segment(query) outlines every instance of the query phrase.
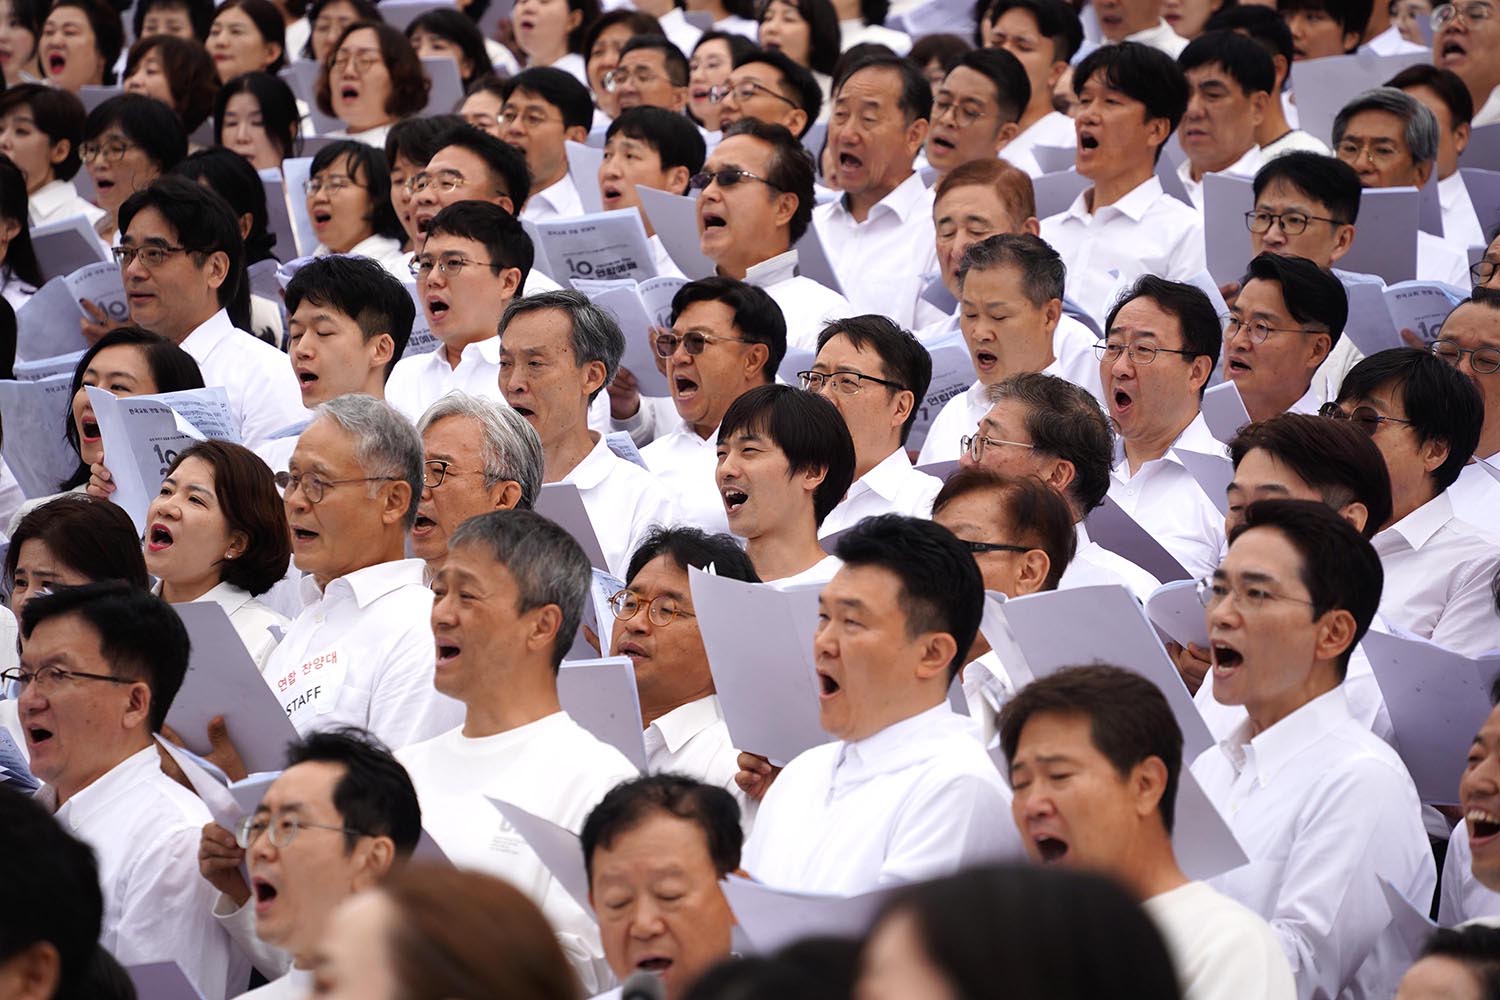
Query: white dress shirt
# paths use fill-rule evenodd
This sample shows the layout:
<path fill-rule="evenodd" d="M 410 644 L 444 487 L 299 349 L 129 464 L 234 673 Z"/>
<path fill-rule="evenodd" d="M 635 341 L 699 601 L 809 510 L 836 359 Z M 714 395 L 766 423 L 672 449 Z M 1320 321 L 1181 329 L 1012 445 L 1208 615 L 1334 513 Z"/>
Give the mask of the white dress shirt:
<path fill-rule="evenodd" d="M 378 263 L 401 282 L 408 284 L 414 280 L 409 267 L 410 255 L 403 251 L 399 240 L 377 234 L 373 234 L 358 243 L 347 251 L 347 255 L 366 257 Z M 312 256 L 319 257 L 330 255 L 332 251 L 321 243 L 314 250 Z"/>
<path fill-rule="evenodd" d="M 755 878 L 771 886 L 809 892 L 857 894 L 885 885 L 918 881 L 949 874 L 967 866 L 1021 855 L 1021 844 L 1010 811 L 1010 791 L 974 734 L 971 721 L 954 713 L 946 701 L 856 742 L 837 741 L 807 750 L 791 761 L 768 790 L 744 852 L 744 868 Z"/>
<path fill-rule="evenodd" d="M 1465 247 L 1452 243 L 1440 237 L 1420 230 L 1417 234 L 1417 255 L 1416 280 L 1441 282 L 1466 291 L 1470 285 L 1469 265 Z"/>
<path fill-rule="evenodd" d="M 1460 820 L 1450 835 L 1441 877 L 1438 925 L 1442 927 L 1455 927 L 1473 920 L 1500 918 L 1500 894 L 1486 887 L 1475 878 L 1472 871 L 1472 854 L 1466 822 Z"/>
<path fill-rule="evenodd" d="M 1480 529 L 1455 517 L 1446 491 L 1377 534 L 1372 541 L 1386 574 L 1379 607 L 1381 615 L 1420 636 L 1469 657 L 1500 647 L 1500 616 L 1497 612 L 1492 584 L 1500 561 L 1500 546 Z"/>
<path fill-rule="evenodd" d="M 961 686 L 970 719 L 976 723 L 978 736 L 986 749 L 998 746 L 998 717 L 1005 704 L 1013 696 L 1016 684 L 993 649 L 992 649 L 964 666 L 961 677 Z"/>
<path fill-rule="evenodd" d="M 779 306 L 787 325 L 787 347 L 789 352 L 802 351 L 811 356 L 816 353 L 818 335 L 828 322 L 858 314 L 848 299 L 811 278 L 798 273 L 798 251 L 792 249 L 747 268 L 744 281 L 763 289 Z"/>
<path fill-rule="evenodd" d="M 1114 584 L 1122 585 L 1144 604 L 1160 586 L 1159 581 L 1147 571 L 1129 560 L 1107 549 L 1089 538 L 1085 521 L 1075 523 L 1077 542 L 1076 553 L 1057 584 L 1059 590 Z"/>
<path fill-rule="evenodd" d="M 1304 130 L 1292 128 L 1260 149 L 1262 163 L 1266 163 L 1279 156 L 1294 151 L 1304 151 L 1316 153 L 1320 155 L 1332 155 L 1328 145 Z"/>
<path fill-rule="evenodd" d="M 701 30 L 687 21 L 682 9 L 674 6 L 657 20 L 667 38 L 686 56 L 690 58 L 702 34 Z"/>
<path fill-rule="evenodd" d="M 867 517 L 889 513 L 921 518 L 930 518 L 932 502 L 942 487 L 942 480 L 914 469 L 905 450 L 899 447 L 851 485 L 844 498 L 825 518 L 817 533 L 821 539 L 850 527 Z"/>
<path fill-rule="evenodd" d="M 302 588 L 306 604 L 270 658 L 265 679 L 286 706 L 290 718 L 301 734 L 348 724 L 368 729 L 388 746 L 396 749 L 441 733 L 463 719 L 463 706 L 433 689 L 435 658 L 430 619 L 433 595 L 424 583 L 424 562 L 415 558 L 371 565 L 332 580 L 320 594 L 312 576 L 303 577 Z"/>
<path fill-rule="evenodd" d="M 519 216 L 523 221 L 538 222 L 575 218 L 585 213 L 578 190 L 570 174 L 565 172 L 561 178 L 544 189 L 532 191 Z"/>
<path fill-rule="evenodd" d="M 1295 1000 L 1297 994 L 1292 972 L 1269 925 L 1255 913 L 1201 881 L 1193 881 L 1145 900 L 1141 905 L 1162 933 L 1178 975 L 1185 1000 Z"/>
<path fill-rule="evenodd" d="M 1167 550 L 1195 580 L 1212 574 L 1217 567 L 1224 542 L 1224 517 L 1175 453 L 1176 448 L 1207 454 L 1224 455 L 1224 446 L 1214 439 L 1199 411 L 1161 458 L 1144 462 L 1132 477 L 1124 454 L 1112 470 L 1109 496 Z"/>
<path fill-rule="evenodd" d="M 1166 20 L 1162 18 L 1156 26 L 1130 34 L 1123 40 L 1150 46 L 1163 52 L 1175 60 L 1189 44 L 1189 40 L 1177 34 Z M 1103 44 L 1109 44 L 1106 39 Z"/>
<path fill-rule="evenodd" d="M 443 396 L 456 390 L 506 406 L 499 385 L 500 339 L 498 335 L 463 346 L 457 368 L 449 363 L 446 349 L 441 345 L 435 350 L 398 361 L 385 384 L 386 401 L 415 424 L 427 408 Z"/>
<path fill-rule="evenodd" d="M 693 428 L 680 419 L 676 428 L 659 436 L 641 450 L 641 456 L 649 471 L 656 475 L 671 497 L 675 499 L 680 520 L 709 532 L 725 532 L 729 530 L 723 500 L 716 484 L 717 454 L 717 429 L 706 438 L 701 438 Z"/>
<path fill-rule="evenodd" d="M 1076 149 L 1076 128 L 1074 119 L 1054 110 L 1045 115 L 1012 139 L 1000 150 L 999 158 L 1005 160 L 1035 178 L 1046 173 L 1035 157 L 1034 149 L 1039 146 Z"/>
<path fill-rule="evenodd" d="M 665 486 L 650 471 L 617 456 L 610 448 L 605 435 L 600 434 L 592 450 L 560 481 L 576 486 L 595 532 L 610 573 L 623 581 L 631 557 L 648 531 L 654 526 L 673 524 L 676 519 L 675 505 Z"/>
<path fill-rule="evenodd" d="M 217 893 L 198 872 L 198 851 L 202 828 L 212 817 L 200 798 L 162 773 L 158 749 L 154 743 L 123 760 L 57 808 L 55 790 L 45 784 L 36 795 L 66 831 L 90 846 L 96 855 L 105 906 L 99 943 L 124 966 L 164 960 L 175 961 L 208 1000 L 222 1000 L 227 994 L 231 965 L 229 939 L 208 914 Z"/>
<path fill-rule="evenodd" d="M 222 581 L 196 600 L 215 602 L 222 608 L 258 669 L 264 672 L 271 654 L 279 643 L 279 635 L 284 634 L 290 623 L 288 618 L 273 610 L 242 588 Z M 153 587 L 153 592 L 160 596 L 160 582 Z"/>
<path fill-rule="evenodd" d="M 1500 531 L 1500 518 L 1496 517 L 1500 509 L 1500 481 L 1492 476 L 1476 462 L 1472 462 L 1463 468 L 1457 481 L 1449 488 L 1448 493 L 1456 517 L 1487 532 L 1493 536 Z M 1491 466 L 1500 467 L 1500 453 L 1484 459 Z"/>
<path fill-rule="evenodd" d="M 1213 173 L 1231 178 L 1253 179 L 1263 162 L 1259 147 L 1252 144 L 1240 158 L 1224 169 Z M 1203 179 L 1194 180 L 1192 176 L 1192 163 L 1185 158 L 1177 169 L 1177 173 L 1194 205 L 1200 213 L 1204 210 Z"/>
<path fill-rule="evenodd" d="M 712 694 L 682 705 L 654 720 L 643 732 L 648 774 L 675 773 L 686 775 L 704 783 L 721 787 L 732 794 L 740 805 L 742 827 L 746 835 L 752 829 L 757 802 L 744 794 L 734 779 L 738 771 L 738 752 L 732 743 L 717 694 Z"/>
<path fill-rule="evenodd" d="M 421 807 L 424 828 L 454 864 L 504 878 L 541 908 L 586 991 L 593 993 L 612 984 L 595 922 L 562 887 L 528 845 L 485 797 L 491 795 L 578 834 L 589 812 L 617 784 L 639 776 L 634 766 L 616 749 L 599 741 L 561 711 L 512 730 L 481 738 L 464 738 L 460 727 L 396 753 L 410 775 Z"/>
<path fill-rule="evenodd" d="M 882 25 L 866 24 L 861 17 L 839 21 L 840 37 L 840 51 L 846 51 L 855 45 L 869 43 L 884 45 L 900 56 L 906 56 L 912 47 L 912 38 L 905 32 L 896 30 Z"/>
<path fill-rule="evenodd" d="M 1500 87 L 1495 87 L 1485 101 L 1476 111 L 1472 120 L 1472 127 L 1477 128 L 1484 125 L 1500 123 Z"/>
<path fill-rule="evenodd" d="M 1474 207 L 1460 172 L 1456 170 L 1446 178 L 1438 181 L 1438 192 L 1442 212 L 1443 240 L 1457 248 L 1488 245 Z"/>
<path fill-rule="evenodd" d="M 105 216 L 105 212 L 79 195 L 73 181 L 54 178 L 28 197 L 28 215 L 32 228 L 78 215 L 83 215 L 91 227 Z"/>
<path fill-rule="evenodd" d="M 1391 921 L 1378 881 L 1383 877 L 1423 913 L 1430 905 L 1437 878 L 1416 790 L 1398 754 L 1351 716 L 1341 686 L 1313 700 L 1255 736 L 1248 719 L 1226 739 L 1204 751 L 1192 765 L 1192 773 L 1236 835 L 1252 863 L 1211 880 L 1215 887 L 1269 921 L 1297 978 L 1299 996 L 1367 1000 L 1392 997 L 1410 958 Z"/>
<path fill-rule="evenodd" d="M 1066 210 L 1041 222 L 1041 235 L 1062 257 L 1067 269 L 1067 294 L 1103 326 L 1115 289 L 1147 273 L 1178 281 L 1188 281 L 1206 269 L 1203 220 L 1194 209 L 1165 192 L 1155 174 L 1114 203 L 1090 212 L 1087 199 L 1094 189 L 1083 191 Z"/>
<path fill-rule="evenodd" d="M 842 566 L 843 562 L 834 555 L 826 555 L 810 567 L 793 575 L 762 581 L 767 585 L 779 590 L 788 590 L 812 586 L 820 587 L 830 581 Z"/>
<path fill-rule="evenodd" d="M 864 222 L 858 222 L 846 208 L 843 196 L 814 208 L 814 222 L 839 280 L 856 313 L 879 313 L 908 329 L 916 325 L 916 305 L 923 287 L 922 276 L 937 270 L 932 190 L 926 187 L 919 173 L 914 172 L 869 210 Z"/>
<path fill-rule="evenodd" d="M 327 138 L 353 140 L 383 150 L 386 138 L 394 122 L 375 126 L 369 129 L 353 132 L 345 128 L 327 134 Z"/>
<path fill-rule="evenodd" d="M 233 326 L 226 311 L 221 309 L 187 336 L 179 346 L 195 359 L 208 387 L 220 386 L 225 389 L 231 410 L 240 424 L 241 443 L 252 449 L 276 436 L 277 432 L 308 417 L 288 355 L 254 336 Z"/>

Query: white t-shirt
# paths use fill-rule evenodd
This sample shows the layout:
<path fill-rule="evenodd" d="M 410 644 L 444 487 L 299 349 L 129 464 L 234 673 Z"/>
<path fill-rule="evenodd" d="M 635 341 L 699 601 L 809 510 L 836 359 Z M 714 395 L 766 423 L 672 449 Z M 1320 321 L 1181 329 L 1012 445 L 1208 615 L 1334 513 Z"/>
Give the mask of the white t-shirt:
<path fill-rule="evenodd" d="M 1177 971 L 1185 1000 L 1294 1000 L 1297 994 L 1291 969 L 1269 925 L 1253 912 L 1201 881 L 1193 881 L 1145 900 L 1142 906 L 1162 933 Z"/>

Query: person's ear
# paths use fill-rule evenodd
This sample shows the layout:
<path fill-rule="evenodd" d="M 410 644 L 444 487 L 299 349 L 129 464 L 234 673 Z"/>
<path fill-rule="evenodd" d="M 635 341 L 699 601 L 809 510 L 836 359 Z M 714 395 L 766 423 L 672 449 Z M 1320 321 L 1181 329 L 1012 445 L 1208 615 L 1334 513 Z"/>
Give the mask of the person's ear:
<path fill-rule="evenodd" d="M 1353 614 L 1346 609 L 1338 608 L 1326 612 L 1318 622 L 1318 632 L 1313 653 L 1318 660 L 1335 660 L 1352 646 L 1357 629 L 1357 625 Z"/>
<path fill-rule="evenodd" d="M 244 213 L 239 218 L 239 227 L 242 240 L 247 239 L 253 227 L 254 221 L 254 217 L 252 213 Z"/>
<path fill-rule="evenodd" d="M 357 846 L 360 853 L 352 881 L 352 889 L 356 892 L 368 889 L 378 884 L 387 876 L 394 865 L 397 857 L 394 841 L 389 836 L 367 837 Z"/>
<path fill-rule="evenodd" d="M 0 996 L 17 1000 L 47 1000 L 55 995 L 61 979 L 61 959 L 55 945 L 44 940 L 35 942 L 0 962 Z"/>
<path fill-rule="evenodd" d="M 382 523 L 388 525 L 404 524 L 412 496 L 411 484 L 402 479 L 384 483 L 381 517 Z"/>
<path fill-rule="evenodd" d="M 1331 351 L 1332 341 L 1331 335 L 1327 333 L 1320 333 L 1313 336 L 1308 346 L 1309 354 L 1307 361 L 1307 366 L 1310 371 L 1315 370 L 1327 357 Z"/>
<path fill-rule="evenodd" d="M 1453 130 L 1454 142 L 1456 152 L 1461 155 L 1465 150 L 1472 136 L 1472 126 L 1468 123 L 1462 123 Z"/>
<path fill-rule="evenodd" d="M 1430 160 L 1417 164 L 1415 168 L 1415 187 L 1422 188 L 1431 177 L 1434 169 L 1435 164 L 1435 160 Z"/>
<path fill-rule="evenodd" d="M 807 111 L 799 107 L 791 109 L 784 113 L 782 124 L 795 136 L 801 136 L 807 124 Z"/>
<path fill-rule="evenodd" d="M 1047 89 L 1049 94 L 1054 90 L 1063 76 L 1070 69 L 1070 64 L 1066 61 L 1059 60 L 1052 63 L 1048 70 L 1047 83 Z"/>
<path fill-rule="evenodd" d="M 1278 54 L 1273 57 L 1273 69 L 1274 91 L 1273 98 L 1279 101 L 1282 90 L 1282 86 L 1289 72 L 1290 65 L 1289 61 L 1285 56 Z"/>
<path fill-rule="evenodd" d="M 1170 119 L 1162 117 L 1148 118 L 1146 122 L 1148 140 L 1153 147 L 1159 147 L 1164 144 L 1171 135 L 1172 129 Z"/>
<path fill-rule="evenodd" d="M 1015 593 L 1008 596 L 1018 597 L 1042 591 L 1051 570 L 1050 557 L 1044 550 L 1033 548 L 1019 555 L 1020 567 L 1015 579 Z"/>
<path fill-rule="evenodd" d="M 500 298 L 506 300 L 513 298 L 521 292 L 523 281 L 520 268 L 503 268 L 500 276 L 502 283 Z"/>
<path fill-rule="evenodd" d="M 742 377 L 748 381 L 757 382 L 762 380 L 762 373 L 769 358 L 769 346 L 764 344 L 757 343 L 748 345 L 742 356 Z"/>
<path fill-rule="evenodd" d="M 692 174 L 685 165 L 679 165 L 668 169 L 665 173 L 666 182 L 663 189 L 673 193 L 685 192 Z"/>
<path fill-rule="evenodd" d="M 583 366 L 583 389 L 585 394 L 592 397 L 595 392 L 603 388 L 608 383 L 608 368 L 602 360 L 594 360 Z"/>
<path fill-rule="evenodd" d="M 915 406 L 916 398 L 914 393 L 909 390 L 903 390 L 896 393 L 893 408 L 891 412 L 890 425 L 893 429 L 900 429 L 905 423 Z"/>
<path fill-rule="evenodd" d="M 1077 469 L 1071 461 L 1061 458 L 1054 460 L 1050 468 L 1041 478 L 1050 486 L 1065 497 L 1070 486 L 1077 476 Z"/>
<path fill-rule="evenodd" d="M 71 140 L 64 138 L 56 141 L 49 147 L 48 158 L 50 164 L 55 167 L 61 164 L 68 156 L 72 148 Z"/>
<path fill-rule="evenodd" d="M 228 560 L 236 559 L 243 555 L 248 548 L 249 542 L 249 536 L 245 531 L 235 530 L 231 532 L 224 558 Z"/>
<path fill-rule="evenodd" d="M 1330 262 L 1336 262 L 1348 252 L 1354 241 L 1356 233 L 1356 225 L 1338 225 L 1334 237 L 1334 244 L 1330 256 Z"/>
<path fill-rule="evenodd" d="M 1062 312 L 1062 303 L 1060 299 L 1050 299 L 1043 309 L 1044 324 L 1049 333 L 1054 332 L 1061 318 Z"/>
<path fill-rule="evenodd" d="M 1272 96 L 1269 92 L 1262 91 L 1252 91 L 1249 95 L 1252 122 L 1257 126 L 1261 125 L 1265 118 Z"/>
<path fill-rule="evenodd" d="M 813 496 L 826 478 L 828 471 L 827 467 L 815 467 L 802 470 L 796 477 L 802 490 L 809 496 Z"/>
<path fill-rule="evenodd" d="M 1433 436 L 1420 445 L 1420 452 L 1425 472 L 1429 475 L 1446 462 L 1451 452 L 1451 442 Z"/>
<path fill-rule="evenodd" d="M 1204 354 L 1192 357 L 1189 370 L 1190 380 L 1195 389 L 1203 387 L 1211 376 L 1214 366 L 1213 360 Z"/>
<path fill-rule="evenodd" d="M 21 224 L 19 220 L 6 218 L 0 218 L 0 242 L 7 243 L 16 238 L 20 232 Z"/>
<path fill-rule="evenodd" d="M 581 144 L 586 142 L 588 135 L 588 129 L 582 126 L 572 126 L 565 129 L 564 136 L 565 140 L 570 140 Z"/>
<path fill-rule="evenodd" d="M 567 33 L 570 35 L 577 29 L 582 22 L 583 14 L 581 10 L 574 9 L 570 9 L 565 23 Z"/>
<path fill-rule="evenodd" d="M 772 220 L 774 227 L 788 226 L 800 206 L 800 200 L 798 195 L 788 192 L 781 192 L 774 195 Z"/>
<path fill-rule="evenodd" d="M 1353 501 L 1341 507 L 1337 513 L 1344 519 L 1358 532 L 1363 534 L 1369 518 L 1369 512 L 1367 507 L 1363 502 Z"/>
<path fill-rule="evenodd" d="M 915 157 L 918 151 L 922 149 L 925 144 L 930 127 L 930 122 L 926 119 L 919 118 L 913 120 L 911 124 L 906 127 L 904 138 L 909 157 Z"/>
<path fill-rule="evenodd" d="M 267 68 L 281 59 L 284 53 L 284 49 L 282 45 L 273 41 L 266 41 L 265 48 L 273 53 L 270 59 L 266 61 Z"/>
<path fill-rule="evenodd" d="M 525 638 L 525 647 L 532 652 L 547 652 L 550 656 L 562 623 L 562 615 L 560 607 L 555 604 L 547 604 L 530 612 L 531 620 L 531 627 Z"/>
<path fill-rule="evenodd" d="M 953 659 L 957 652 L 957 643 L 953 636 L 946 632 L 928 632 L 919 639 L 921 646 L 920 657 L 915 669 L 916 679 L 924 681 L 937 677 L 946 677 Z"/>
<path fill-rule="evenodd" d="M 513 217 L 517 215 L 516 207 L 511 197 L 508 194 L 498 193 L 493 196 L 493 203 L 500 207 Z"/>
<path fill-rule="evenodd" d="M 1353 31 L 1347 31 L 1342 34 L 1342 43 L 1345 54 L 1350 54 L 1354 52 L 1362 40 L 1361 33 Z"/>
<path fill-rule="evenodd" d="M 1000 129 L 997 138 L 997 143 L 998 147 L 1002 147 L 1010 142 L 1019 132 L 1019 122 L 1007 122 Z"/>
<path fill-rule="evenodd" d="M 1040 223 L 1036 216 L 1029 216 L 1020 228 L 1023 233 L 1040 237 Z"/>
<path fill-rule="evenodd" d="M 148 724 L 152 697 L 149 685 L 144 680 L 129 684 L 125 712 L 122 718 L 122 728 L 131 730 Z"/>
<path fill-rule="evenodd" d="M 1137 815 L 1144 818 L 1158 812 L 1161 801 L 1167 790 L 1168 773 L 1166 765 L 1160 758 L 1153 755 L 1141 761 L 1132 768 L 1129 781 Z"/>
<path fill-rule="evenodd" d="M 381 333 L 367 341 L 367 345 L 371 350 L 370 359 L 370 366 L 383 369 L 391 361 L 395 351 L 394 337 L 388 333 Z"/>
<path fill-rule="evenodd" d="M 514 509 L 519 503 L 524 493 L 521 484 L 513 480 L 503 480 L 488 488 L 487 492 L 492 504 L 493 509 L 504 510 Z"/>
<path fill-rule="evenodd" d="M 229 277 L 230 263 L 228 254 L 223 251 L 216 251 L 210 254 L 206 263 L 205 274 L 209 286 L 217 291 Z"/>

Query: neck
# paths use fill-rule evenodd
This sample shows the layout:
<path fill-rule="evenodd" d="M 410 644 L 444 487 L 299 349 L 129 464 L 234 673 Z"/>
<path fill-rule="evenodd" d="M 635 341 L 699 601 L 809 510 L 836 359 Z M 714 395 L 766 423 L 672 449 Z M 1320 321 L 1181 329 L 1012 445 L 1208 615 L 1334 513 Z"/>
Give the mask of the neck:
<path fill-rule="evenodd" d="M 1398 487 L 1393 490 L 1393 503 L 1391 519 L 1382 527 L 1388 527 L 1397 523 L 1421 507 L 1433 500 L 1438 494 L 1432 487 L 1431 479 L 1424 477 L 1420 484 L 1404 488 Z"/>
<path fill-rule="evenodd" d="M 1310 382 L 1299 386 L 1272 386 L 1263 391 L 1246 393 L 1241 386 L 1241 396 L 1251 421 L 1260 421 L 1268 419 L 1286 411 L 1305 395 L 1310 387 Z"/>
<path fill-rule="evenodd" d="M 444 357 L 452 369 L 456 368 L 461 361 L 462 355 L 466 347 L 472 344 L 481 343 L 497 335 L 493 329 L 481 329 L 448 335 L 443 340 Z M 503 310 L 508 300 L 499 304 Z"/>
<path fill-rule="evenodd" d="M 545 470 L 543 482 L 550 483 L 559 482 L 572 472 L 581 461 L 593 450 L 598 440 L 598 434 L 587 429 L 586 412 L 584 421 L 574 425 L 562 438 L 544 443 Z"/>
<path fill-rule="evenodd" d="M 643 729 L 647 728 L 659 719 L 682 706 L 714 694 L 715 690 L 710 673 L 705 662 L 695 674 L 701 674 L 703 682 L 691 692 L 676 692 L 666 693 L 643 690 L 639 692 L 642 714 Z"/>
<path fill-rule="evenodd" d="M 1488 460 L 1495 456 L 1500 455 L 1500 416 L 1488 422 L 1482 430 L 1480 441 L 1474 453 L 1477 458 Z"/>
<path fill-rule="evenodd" d="M 861 12 L 859 0 L 834 0 L 834 5 L 837 16 L 840 21 L 861 20 Z"/>
<path fill-rule="evenodd" d="M 1256 128 L 1254 137 L 1257 144 L 1263 146 L 1272 142 L 1291 131 L 1291 127 L 1284 114 L 1279 91 L 1271 95 L 1271 99 L 1267 102 L 1262 123 Z"/>
<path fill-rule="evenodd" d="M 845 193 L 845 203 L 851 215 L 859 222 L 865 222 L 872 208 L 891 193 L 897 187 L 913 174 L 910 169 L 893 184 L 868 189 L 861 194 Z"/>
<path fill-rule="evenodd" d="M 217 314 L 221 307 L 215 303 L 211 309 L 201 313 L 194 319 L 189 321 L 180 327 L 172 329 L 158 329 L 153 331 L 179 345 L 197 329 Z"/>
<path fill-rule="evenodd" d="M 1113 204 L 1147 181 L 1154 173 L 1154 164 L 1145 164 L 1131 171 L 1116 173 L 1109 177 L 1096 180 L 1089 194 L 1089 207 L 1092 212 L 1096 212 L 1099 208 Z"/>
<path fill-rule="evenodd" d="M 717 263 L 716 270 L 722 276 L 743 281 L 749 268 L 778 256 L 790 250 L 789 233 L 783 230 L 777 230 L 775 234 L 778 238 L 773 242 L 769 241 L 758 245 L 750 245 L 739 251 L 732 251 Z"/>
<path fill-rule="evenodd" d="M 384 366 L 370 370 L 363 385 L 356 391 L 367 395 L 379 400 L 384 400 L 385 376 Z"/>
<path fill-rule="evenodd" d="M 1021 373 L 1042 372 L 1056 361 L 1052 348 L 1053 332 L 1039 331 L 1036 336 L 1015 337 L 996 341 L 991 348 L 996 355 L 1000 372 L 995 378 L 997 382 L 1012 375 Z"/>
<path fill-rule="evenodd" d="M 856 449 L 856 465 L 854 473 L 854 480 L 858 481 L 902 447 L 898 438 L 884 442 L 880 448 L 874 448 Z"/>
<path fill-rule="evenodd" d="M 198 579 L 183 581 L 170 581 L 163 578 L 160 595 L 168 604 L 188 603 L 198 599 L 211 590 L 221 581 L 216 572 Z"/>
<path fill-rule="evenodd" d="M 1169 836 L 1164 829 L 1158 829 L 1154 834 L 1139 838 L 1125 859 L 1125 863 L 1116 873 L 1139 899 L 1143 901 L 1180 887 L 1189 881 L 1176 861 Z"/>
<path fill-rule="evenodd" d="M 468 738 L 481 738 L 511 731 L 561 711 L 556 689 L 556 675 L 549 662 L 504 665 L 481 686 L 479 697 L 466 703 L 466 713 L 461 735 Z"/>
<path fill-rule="evenodd" d="M 528 61 L 528 66 L 550 66 L 568 54 L 568 50 L 565 42 L 558 46 L 536 51 Z"/>
<path fill-rule="evenodd" d="M 322 592 L 332 580 L 346 576 L 363 569 L 382 564 L 401 561 L 405 558 L 405 530 L 400 530 L 383 537 L 377 542 L 374 557 L 357 566 L 346 567 L 336 573 L 325 575 L 316 572 L 312 574 L 318 588 Z"/>
<path fill-rule="evenodd" d="M 59 808 L 66 802 L 102 778 L 121 763 L 152 744 L 151 734 L 143 729 L 126 734 L 122 743 L 116 752 L 85 773 L 60 777 L 55 783 L 50 783 L 56 795 Z"/>
<path fill-rule="evenodd" d="M 774 532 L 747 539 L 746 552 L 762 581 L 780 580 L 806 571 L 827 556 L 818 543 L 810 508 L 799 526 L 790 525 Z"/>
<path fill-rule="evenodd" d="M 1180 415 L 1178 419 L 1156 431 L 1148 431 L 1136 436 L 1124 438 L 1124 450 L 1130 473 L 1134 475 L 1144 463 L 1162 458 L 1187 427 L 1197 417 L 1196 405 L 1191 413 Z"/>
<path fill-rule="evenodd" d="M 1052 103 L 1050 91 L 1039 93 L 1034 93 L 1030 102 L 1018 122 L 1018 135 L 1024 132 L 1030 127 L 1055 109 Z"/>
<path fill-rule="evenodd" d="M 564 161 L 546 177 L 539 177 L 534 185 L 533 193 L 544 190 L 563 179 L 566 175 L 568 171 L 566 158 Z"/>
<path fill-rule="evenodd" d="M 1306 680 L 1300 687 L 1274 702 L 1245 706 L 1255 735 L 1263 732 L 1317 698 L 1333 690 L 1339 683 L 1337 670 L 1333 662 L 1320 662 L 1314 664 Z"/>

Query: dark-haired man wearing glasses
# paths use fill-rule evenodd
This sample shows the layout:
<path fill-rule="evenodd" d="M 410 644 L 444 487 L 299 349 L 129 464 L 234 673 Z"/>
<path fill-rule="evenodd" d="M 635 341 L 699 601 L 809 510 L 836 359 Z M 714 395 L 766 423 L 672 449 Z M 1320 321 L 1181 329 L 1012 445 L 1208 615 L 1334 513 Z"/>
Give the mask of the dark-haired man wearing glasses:
<path fill-rule="evenodd" d="M 1430 348 L 1437 356 L 1471 379 L 1483 398 L 1485 417 L 1474 454 L 1476 461 L 1466 465 L 1449 491 L 1457 516 L 1473 524 L 1489 523 L 1500 506 L 1500 482 L 1478 463 L 1500 468 L 1500 295 L 1482 287 L 1497 269 L 1489 260 L 1476 264 L 1476 287 L 1473 297 L 1459 304 L 1444 320 L 1437 340 Z M 1490 254 L 1500 253 L 1500 248 L 1492 248 Z M 1482 279 L 1477 269 L 1484 269 Z"/>
<path fill-rule="evenodd" d="M 1348 313 L 1347 298 L 1341 283 L 1330 272 L 1305 258 L 1263 252 L 1251 260 L 1224 336 L 1225 378 L 1236 385 L 1252 421 L 1266 420 L 1282 412 L 1313 413 L 1319 402 L 1313 377 L 1340 338 Z"/>

